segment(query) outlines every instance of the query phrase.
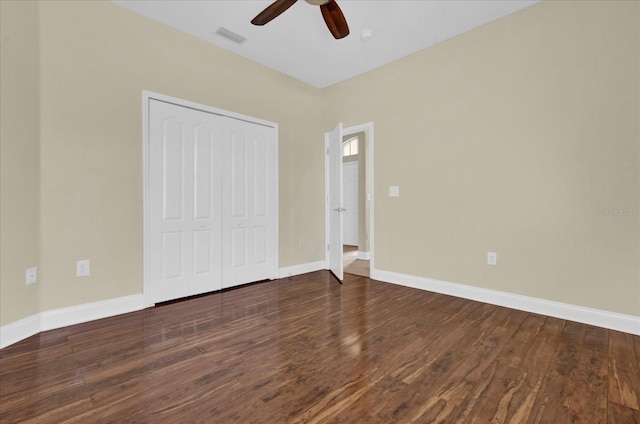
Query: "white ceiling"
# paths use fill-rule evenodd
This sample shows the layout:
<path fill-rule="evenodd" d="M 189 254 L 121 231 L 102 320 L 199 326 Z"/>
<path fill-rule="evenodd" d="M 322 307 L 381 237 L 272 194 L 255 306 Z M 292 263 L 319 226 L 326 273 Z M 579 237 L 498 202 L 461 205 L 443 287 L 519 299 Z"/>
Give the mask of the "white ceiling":
<path fill-rule="evenodd" d="M 112 0 L 114 3 L 204 40 L 319 88 L 323 88 L 373 69 L 536 3 L 541 0 L 337 0 L 349 24 L 350 35 L 340 40 L 334 39 L 326 27 L 319 8 L 300 0 L 277 18 L 262 27 L 250 24 L 251 19 L 272 2 L 268 1 L 232 0 Z M 243 44 L 237 44 L 215 33 L 220 26 L 247 38 Z M 361 39 L 361 32 L 366 29 L 373 30 L 374 36 L 366 42 Z"/>

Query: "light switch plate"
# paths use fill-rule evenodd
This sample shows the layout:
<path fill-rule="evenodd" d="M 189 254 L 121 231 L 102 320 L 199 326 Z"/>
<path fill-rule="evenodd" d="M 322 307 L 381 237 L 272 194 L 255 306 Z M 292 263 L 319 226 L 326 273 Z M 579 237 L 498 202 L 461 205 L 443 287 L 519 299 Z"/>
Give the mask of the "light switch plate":
<path fill-rule="evenodd" d="M 497 253 L 495 252 L 487 252 L 487 264 L 490 265 L 494 266 L 497 265 Z"/>
<path fill-rule="evenodd" d="M 392 197 L 399 197 L 399 186 L 390 186 L 389 189 L 389 196 Z"/>

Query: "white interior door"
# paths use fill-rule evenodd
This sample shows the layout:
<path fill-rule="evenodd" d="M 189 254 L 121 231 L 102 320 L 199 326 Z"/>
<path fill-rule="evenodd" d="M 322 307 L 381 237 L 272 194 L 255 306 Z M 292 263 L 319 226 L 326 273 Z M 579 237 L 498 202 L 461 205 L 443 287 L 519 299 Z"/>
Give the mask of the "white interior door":
<path fill-rule="evenodd" d="M 343 206 L 344 210 L 343 215 L 343 244 L 354 246 L 358 246 L 358 169 L 358 161 L 343 162 Z"/>
<path fill-rule="evenodd" d="M 275 232 L 277 228 L 276 163 L 275 132 L 274 128 L 226 117 L 223 121 L 223 158 L 224 156 L 223 173 L 228 180 L 223 185 L 223 236 L 225 248 L 223 250 L 223 286 L 228 287 L 270 278 L 277 278 L 277 236 Z"/>
<path fill-rule="evenodd" d="M 221 289 L 221 201 L 222 197 L 221 184 L 222 155 L 221 140 L 222 128 L 220 116 L 156 100 L 150 100 L 149 121 L 149 222 L 150 300 L 155 303 Z"/>
<path fill-rule="evenodd" d="M 327 150 L 328 170 L 328 186 L 327 201 L 329 209 L 329 213 L 328 234 L 329 268 L 334 275 L 341 281 L 343 280 L 343 229 L 342 214 L 343 210 L 342 199 L 343 195 L 342 154 L 342 125 L 340 122 L 337 127 L 332 131 L 325 134 L 325 146 Z"/>

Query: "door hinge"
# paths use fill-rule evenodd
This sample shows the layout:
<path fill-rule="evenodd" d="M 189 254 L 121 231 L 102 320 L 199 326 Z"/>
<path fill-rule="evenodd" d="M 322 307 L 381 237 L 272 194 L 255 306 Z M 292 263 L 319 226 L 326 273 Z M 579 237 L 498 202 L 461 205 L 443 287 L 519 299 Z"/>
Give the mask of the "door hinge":
<path fill-rule="evenodd" d="M 326 154 L 329 155 L 329 148 L 326 149 Z"/>
<path fill-rule="evenodd" d="M 330 245 L 328 243 L 327 247 L 327 251 L 331 250 L 330 249 Z"/>

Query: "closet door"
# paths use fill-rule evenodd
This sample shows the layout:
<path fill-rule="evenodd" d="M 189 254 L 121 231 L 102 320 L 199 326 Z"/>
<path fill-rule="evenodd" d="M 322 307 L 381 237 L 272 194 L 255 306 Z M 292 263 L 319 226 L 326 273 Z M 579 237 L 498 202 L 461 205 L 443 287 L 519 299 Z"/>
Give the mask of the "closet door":
<path fill-rule="evenodd" d="M 226 117 L 223 120 L 223 173 L 225 180 L 223 187 L 223 286 L 227 287 L 277 277 L 277 241 L 275 233 L 277 229 L 276 205 L 277 199 L 276 189 L 277 179 L 275 137 L 275 128 Z"/>
<path fill-rule="evenodd" d="M 222 230 L 222 120 L 221 116 L 151 99 L 149 106 L 149 223 L 150 299 L 155 303 L 221 289 L 222 285 Z"/>

